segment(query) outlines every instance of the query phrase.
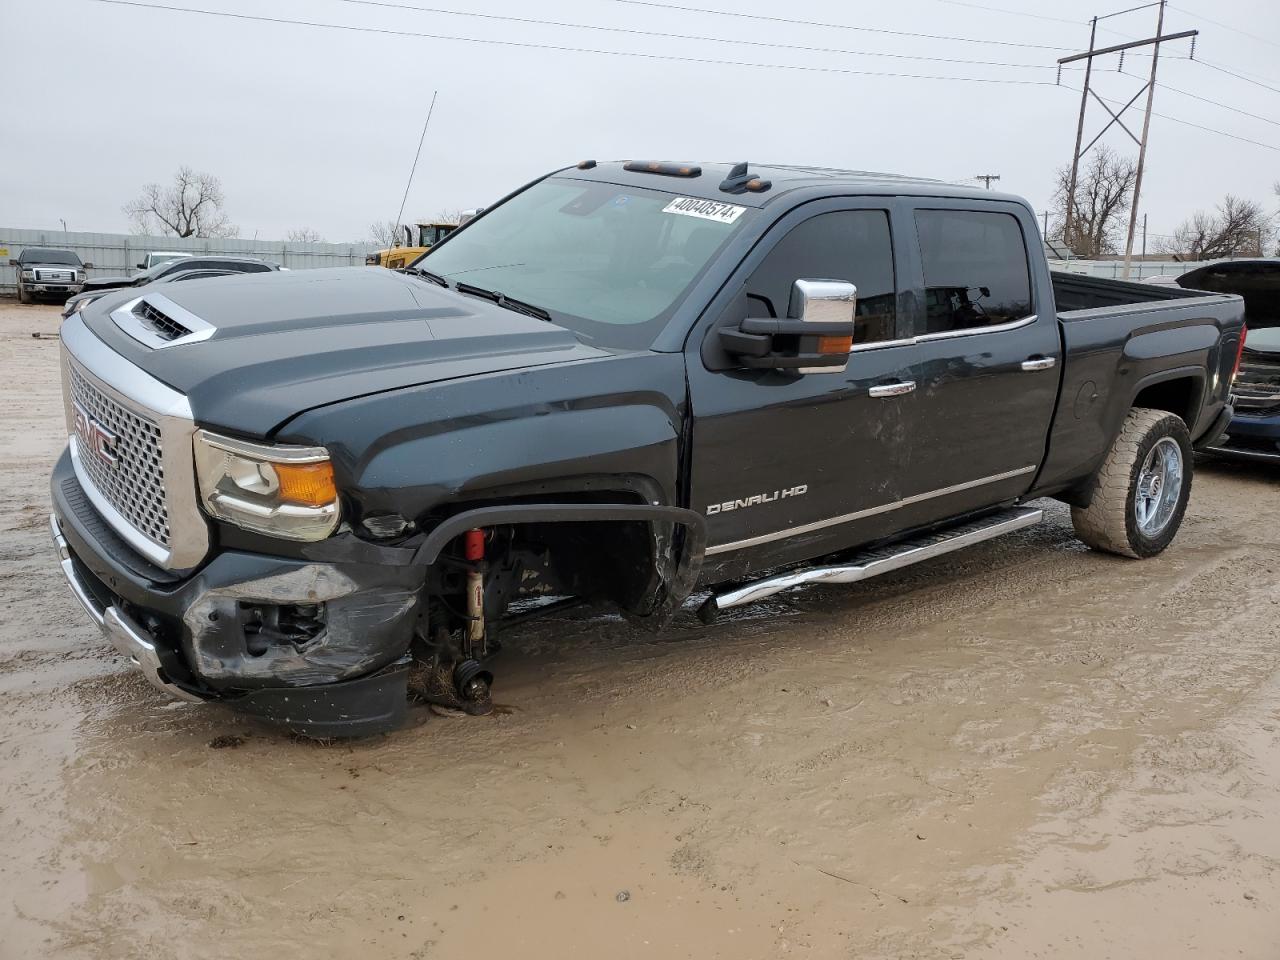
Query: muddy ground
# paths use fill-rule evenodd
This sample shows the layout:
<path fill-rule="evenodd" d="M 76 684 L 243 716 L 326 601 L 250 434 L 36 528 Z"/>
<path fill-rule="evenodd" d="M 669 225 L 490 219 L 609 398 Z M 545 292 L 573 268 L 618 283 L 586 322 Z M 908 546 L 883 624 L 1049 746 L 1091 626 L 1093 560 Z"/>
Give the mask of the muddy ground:
<path fill-rule="evenodd" d="M 1250 466 L 1201 465 L 1184 531 L 1165 556 L 1141 563 L 1090 553 L 1073 539 L 1067 512 L 1055 503 L 1042 527 L 863 585 L 797 592 L 702 628 L 690 614 L 656 638 L 594 609 L 515 631 L 498 669 L 497 697 L 511 712 L 460 721 L 416 711 L 412 728 L 374 741 L 323 746 L 290 740 L 208 707 L 165 702 L 99 638 L 62 583 L 47 532 L 46 472 L 63 443 L 55 341 L 57 309 L 1 302 L 0 318 L 0 958 L 625 958 L 1280 957 L 1280 473 Z"/>

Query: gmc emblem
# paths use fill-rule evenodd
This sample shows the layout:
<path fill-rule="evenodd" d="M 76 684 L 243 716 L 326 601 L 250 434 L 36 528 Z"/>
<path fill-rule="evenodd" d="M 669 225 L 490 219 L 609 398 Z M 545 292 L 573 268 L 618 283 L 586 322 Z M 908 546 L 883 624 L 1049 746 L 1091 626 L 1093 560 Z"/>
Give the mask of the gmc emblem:
<path fill-rule="evenodd" d="M 82 453 L 90 454 L 105 465 L 114 468 L 118 460 L 115 449 L 118 437 L 99 422 L 78 402 L 73 401 L 74 422 L 73 429 Z"/>

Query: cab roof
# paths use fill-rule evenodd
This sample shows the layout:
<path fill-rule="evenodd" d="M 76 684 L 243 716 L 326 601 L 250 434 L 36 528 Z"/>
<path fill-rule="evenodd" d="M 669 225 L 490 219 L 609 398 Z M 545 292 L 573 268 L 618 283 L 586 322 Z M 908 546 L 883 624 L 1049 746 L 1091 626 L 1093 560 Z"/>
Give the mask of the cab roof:
<path fill-rule="evenodd" d="M 649 187 L 700 198 L 760 208 L 779 196 L 804 188 L 822 188 L 839 195 L 926 196 L 1023 202 L 1019 197 L 974 186 L 895 174 L 822 167 L 748 162 L 747 171 L 751 178 L 769 182 L 769 188 L 759 191 L 725 190 L 720 187 L 739 164 L 656 161 L 652 163 L 629 161 L 586 161 L 562 171 L 557 175 L 618 184 Z M 633 167 L 656 166 L 673 171 L 688 170 L 699 171 L 694 175 L 627 169 L 628 165 Z"/>

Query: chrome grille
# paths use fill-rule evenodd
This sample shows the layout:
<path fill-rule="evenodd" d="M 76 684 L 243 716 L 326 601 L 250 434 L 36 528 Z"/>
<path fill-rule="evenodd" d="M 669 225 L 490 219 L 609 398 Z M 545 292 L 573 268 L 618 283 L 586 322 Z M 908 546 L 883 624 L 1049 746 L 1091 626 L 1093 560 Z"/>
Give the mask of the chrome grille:
<path fill-rule="evenodd" d="M 145 300 L 140 300 L 132 311 L 142 324 L 151 330 L 163 340 L 170 341 L 189 335 L 192 331 L 174 319 Z"/>
<path fill-rule="evenodd" d="M 1236 408 L 1243 410 L 1265 410 L 1280 406 L 1280 361 L 1269 359 L 1264 360 L 1257 354 L 1251 354 L 1246 350 L 1233 387 Z"/>
<path fill-rule="evenodd" d="M 94 386 L 71 361 L 68 365 L 68 384 L 72 401 L 115 437 L 113 445 L 115 463 L 81 448 L 78 461 L 94 487 L 134 528 L 156 544 L 168 548 L 170 541 L 170 530 L 165 488 L 161 431 L 156 423 L 123 406 Z M 68 424 L 73 433 L 75 424 Z"/>
<path fill-rule="evenodd" d="M 36 281 L 41 282 L 58 282 L 69 283 L 74 282 L 75 274 L 74 270 L 57 270 L 36 268 L 34 272 Z"/>

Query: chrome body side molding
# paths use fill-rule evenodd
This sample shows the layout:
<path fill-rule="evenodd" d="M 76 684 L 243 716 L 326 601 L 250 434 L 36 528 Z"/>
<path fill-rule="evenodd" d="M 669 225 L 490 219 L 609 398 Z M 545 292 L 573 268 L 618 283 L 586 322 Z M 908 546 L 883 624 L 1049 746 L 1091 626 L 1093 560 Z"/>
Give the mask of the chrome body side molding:
<path fill-rule="evenodd" d="M 852 513 L 813 522 L 738 541 L 707 547 L 705 555 L 713 555 L 751 547 L 849 522 L 899 509 L 906 506 L 970 489 L 1034 473 L 1039 467 L 1032 465 L 930 491 Z"/>

